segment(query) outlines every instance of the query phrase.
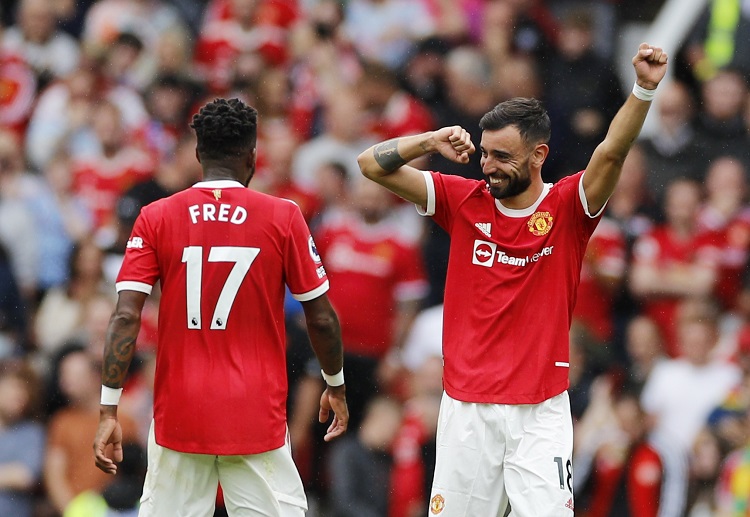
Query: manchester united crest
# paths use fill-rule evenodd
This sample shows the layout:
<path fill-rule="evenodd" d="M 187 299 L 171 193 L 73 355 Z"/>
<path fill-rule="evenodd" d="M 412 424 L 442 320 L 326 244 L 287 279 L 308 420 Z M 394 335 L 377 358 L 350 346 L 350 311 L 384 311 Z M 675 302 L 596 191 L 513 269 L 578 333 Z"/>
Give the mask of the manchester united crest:
<path fill-rule="evenodd" d="M 439 494 L 435 494 L 437 495 L 433 496 L 430 502 L 430 512 L 436 515 L 442 512 L 445 506 L 445 502 L 444 498 Z"/>
<path fill-rule="evenodd" d="M 535 212 L 530 218 L 527 223 L 530 232 L 537 236 L 542 236 L 547 234 L 551 230 L 553 223 L 553 218 L 549 212 Z"/>

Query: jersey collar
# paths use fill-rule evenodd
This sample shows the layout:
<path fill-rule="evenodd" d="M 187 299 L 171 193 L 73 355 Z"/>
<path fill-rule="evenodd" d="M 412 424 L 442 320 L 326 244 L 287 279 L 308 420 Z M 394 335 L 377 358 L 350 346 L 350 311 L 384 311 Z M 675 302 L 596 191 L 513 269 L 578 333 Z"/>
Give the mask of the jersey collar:
<path fill-rule="evenodd" d="M 239 181 L 233 180 L 212 180 L 208 181 L 201 181 L 193 185 L 192 188 L 209 188 L 213 189 L 218 188 L 245 188 Z"/>
<path fill-rule="evenodd" d="M 514 217 L 518 218 L 527 217 L 533 214 L 549 192 L 552 184 L 546 182 L 543 186 L 543 190 L 535 202 L 529 207 L 521 209 L 513 209 L 506 207 L 497 199 L 495 199 L 495 204 L 499 212 L 509 217 Z"/>

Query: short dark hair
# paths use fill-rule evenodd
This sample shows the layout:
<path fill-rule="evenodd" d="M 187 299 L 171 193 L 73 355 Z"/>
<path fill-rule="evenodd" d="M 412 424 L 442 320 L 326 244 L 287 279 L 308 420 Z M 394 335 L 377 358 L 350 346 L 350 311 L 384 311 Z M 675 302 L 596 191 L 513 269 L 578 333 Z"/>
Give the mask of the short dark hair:
<path fill-rule="evenodd" d="M 517 128 L 523 140 L 528 144 L 548 143 L 551 135 L 551 124 L 546 109 L 538 99 L 517 97 L 498 104 L 481 118 L 479 125 L 481 129 L 490 131 L 499 130 L 511 125 Z"/>
<path fill-rule="evenodd" d="M 197 139 L 197 151 L 202 158 L 215 159 L 223 159 L 233 157 L 239 157 L 255 148 L 257 135 L 257 110 L 238 99 L 228 99 L 217 98 L 204 106 L 193 117 L 191 126 L 195 131 Z"/>

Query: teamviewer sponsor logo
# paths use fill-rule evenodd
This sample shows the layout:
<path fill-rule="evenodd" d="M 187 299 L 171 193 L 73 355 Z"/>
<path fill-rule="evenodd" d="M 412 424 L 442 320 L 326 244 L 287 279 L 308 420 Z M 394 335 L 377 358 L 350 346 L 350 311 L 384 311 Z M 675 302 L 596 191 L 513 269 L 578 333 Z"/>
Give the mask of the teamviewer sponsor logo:
<path fill-rule="evenodd" d="M 478 265 L 486 267 L 492 267 L 493 262 L 496 252 L 496 245 L 497 244 L 481 240 L 475 240 L 474 245 L 473 256 L 472 263 Z"/>

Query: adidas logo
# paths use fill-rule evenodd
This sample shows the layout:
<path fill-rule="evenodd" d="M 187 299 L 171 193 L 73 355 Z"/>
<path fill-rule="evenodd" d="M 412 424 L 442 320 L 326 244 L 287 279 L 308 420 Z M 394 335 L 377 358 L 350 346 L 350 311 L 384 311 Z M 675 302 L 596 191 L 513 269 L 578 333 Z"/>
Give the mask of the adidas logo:
<path fill-rule="evenodd" d="M 571 497 L 565 505 L 565 507 L 571 510 L 574 510 L 574 503 L 572 498 Z"/>
<path fill-rule="evenodd" d="M 475 223 L 475 227 L 487 237 L 491 237 L 491 223 Z"/>

